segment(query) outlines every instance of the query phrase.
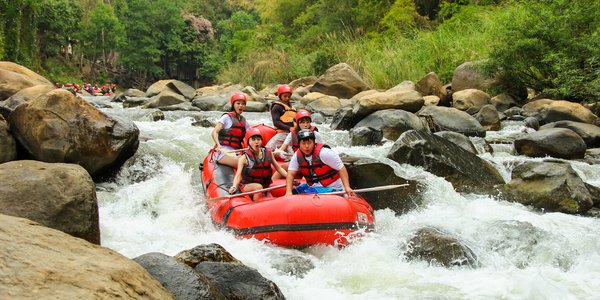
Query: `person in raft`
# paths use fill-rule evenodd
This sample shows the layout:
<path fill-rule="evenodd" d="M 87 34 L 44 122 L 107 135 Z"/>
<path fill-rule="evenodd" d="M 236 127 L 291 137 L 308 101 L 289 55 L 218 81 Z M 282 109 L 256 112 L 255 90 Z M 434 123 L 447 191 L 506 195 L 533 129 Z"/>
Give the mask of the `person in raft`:
<path fill-rule="evenodd" d="M 348 196 L 355 196 L 354 192 L 350 186 L 349 181 L 348 173 L 343 163 L 338 155 L 326 145 L 315 142 L 315 133 L 309 129 L 303 129 L 298 132 L 299 148 L 291 158 L 288 168 L 286 180 L 286 196 L 299 193 L 315 193 L 337 191 L 345 191 Z M 307 184 L 303 184 L 293 189 L 294 178 L 298 172 L 302 176 L 306 179 Z"/>
<path fill-rule="evenodd" d="M 286 154 L 292 154 L 299 149 L 299 143 L 297 135 L 299 131 L 304 129 L 308 129 L 314 132 L 315 136 L 315 142 L 318 144 L 323 144 L 323 140 L 317 128 L 311 124 L 311 114 L 308 110 L 301 109 L 296 112 L 295 117 L 295 122 L 296 126 L 292 127 L 289 134 L 286 137 L 283 143 L 277 152 L 281 158 L 285 158 Z"/>
<path fill-rule="evenodd" d="M 274 101 L 271 105 L 271 115 L 273 124 L 276 129 L 277 134 L 271 138 L 266 147 L 273 149 L 278 149 L 282 144 L 287 135 L 294 126 L 294 120 L 296 112 L 295 108 L 291 104 L 292 88 L 287 84 L 283 84 L 278 87 L 277 94 L 279 98 L 279 101 Z"/>
<path fill-rule="evenodd" d="M 260 130 L 252 127 L 249 131 L 249 136 L 247 142 L 248 148 L 239 159 L 236 173 L 232 185 L 229 190 L 230 195 L 238 191 L 245 192 L 249 192 L 259 190 L 268 187 L 272 181 L 273 171 L 271 167 L 272 165 L 278 173 L 285 177 L 287 176 L 287 172 L 277 163 L 270 148 L 262 147 L 262 136 Z M 257 201 L 260 197 L 262 193 L 257 193 L 253 195 L 253 201 Z"/>
<path fill-rule="evenodd" d="M 213 158 L 215 160 L 220 164 L 227 165 L 234 168 L 238 166 L 238 157 L 226 155 L 226 153 L 242 148 L 242 143 L 249 125 L 242 114 L 246 106 L 246 95 L 240 92 L 235 92 L 230 99 L 231 106 L 230 111 L 222 115 L 218 120 L 212 133 L 212 137 L 215 143 Z"/>

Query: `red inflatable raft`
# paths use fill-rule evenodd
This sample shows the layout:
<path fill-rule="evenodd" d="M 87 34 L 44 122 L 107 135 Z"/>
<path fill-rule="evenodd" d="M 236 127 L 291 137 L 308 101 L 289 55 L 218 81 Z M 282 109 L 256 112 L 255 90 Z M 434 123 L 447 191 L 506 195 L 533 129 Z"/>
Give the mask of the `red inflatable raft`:
<path fill-rule="evenodd" d="M 318 244 L 337 245 L 343 246 L 349 244 L 354 237 L 374 229 L 374 220 L 372 207 L 361 197 L 346 197 L 342 195 L 322 194 L 301 194 L 284 197 L 285 191 L 285 179 L 275 180 L 270 187 L 276 187 L 257 201 L 253 203 L 250 196 L 237 196 L 228 194 L 227 189 L 231 186 L 234 175 L 234 170 L 227 166 L 213 163 L 211 152 L 205 159 L 201 168 L 202 182 L 212 220 L 217 226 L 230 230 L 239 238 L 253 238 L 286 247 L 304 247 Z M 261 124 L 254 127 L 260 128 L 263 138 L 263 145 L 275 134 L 273 127 Z"/>

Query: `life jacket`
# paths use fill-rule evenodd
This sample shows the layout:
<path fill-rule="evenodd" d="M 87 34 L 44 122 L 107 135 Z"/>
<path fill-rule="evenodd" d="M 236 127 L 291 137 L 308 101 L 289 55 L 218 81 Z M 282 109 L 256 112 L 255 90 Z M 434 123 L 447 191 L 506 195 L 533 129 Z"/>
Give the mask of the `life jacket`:
<path fill-rule="evenodd" d="M 271 105 L 271 109 L 272 109 L 274 105 L 279 105 L 283 106 L 285 112 L 279 117 L 280 121 L 292 127 L 295 125 L 295 121 L 296 109 L 286 104 L 281 101 L 273 101 Z M 276 132 L 278 133 L 283 132 L 287 132 L 287 130 L 276 128 Z"/>
<path fill-rule="evenodd" d="M 300 150 L 296 150 L 296 155 L 298 162 L 299 168 L 299 172 L 306 180 L 310 185 L 319 182 L 325 187 L 334 182 L 340 178 L 339 172 L 322 162 L 320 158 L 320 152 L 323 147 L 329 148 L 329 146 L 321 144 L 316 144 L 312 154 L 312 163 L 309 164 L 304 155 Z"/>
<path fill-rule="evenodd" d="M 292 133 L 291 139 L 292 137 L 291 145 L 293 149 L 294 152 L 298 150 L 299 148 L 299 142 L 297 134 L 296 129 L 294 126 L 290 131 L 291 135 Z M 315 126 L 311 126 L 309 129 L 314 132 L 314 131 L 318 131 L 318 130 Z"/>
<path fill-rule="evenodd" d="M 237 118 L 235 112 L 227 112 L 226 114 L 231 118 L 232 122 L 232 127 L 225 129 L 221 129 L 218 133 L 218 139 L 220 144 L 223 145 L 232 147 L 236 149 L 242 148 L 242 143 L 245 136 L 246 130 L 246 121 L 244 117 L 240 115 L 240 119 Z"/>
<path fill-rule="evenodd" d="M 272 159 L 271 161 L 272 153 L 270 148 L 261 147 L 261 151 L 263 156 L 263 160 L 260 160 L 256 157 L 251 149 L 244 151 L 244 154 L 249 162 L 252 161 L 254 165 L 250 168 L 248 167 L 244 167 L 242 179 L 242 183 L 260 183 L 263 187 L 267 187 L 272 182 L 271 177 L 273 173 L 271 167 Z"/>

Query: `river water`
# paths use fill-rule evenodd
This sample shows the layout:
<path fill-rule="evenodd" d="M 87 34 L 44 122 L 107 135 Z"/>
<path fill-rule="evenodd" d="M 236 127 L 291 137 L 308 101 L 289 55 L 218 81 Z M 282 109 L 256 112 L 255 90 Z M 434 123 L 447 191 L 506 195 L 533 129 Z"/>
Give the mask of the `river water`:
<path fill-rule="evenodd" d="M 600 219 L 556 213 L 541 213 L 518 204 L 495 200 L 488 195 L 457 194 L 448 182 L 417 167 L 399 164 L 384 158 L 394 142 L 388 141 L 381 146 L 353 147 L 347 132 L 330 130 L 328 124 L 317 125 L 325 140 L 336 152 L 379 159 L 391 165 L 399 176 L 420 181 L 424 185 L 425 205 L 409 213 L 397 216 L 390 210 L 376 210 L 376 230 L 346 248 L 319 246 L 303 250 L 285 249 L 254 240 L 239 240 L 229 233 L 215 229 L 205 207 L 198 166 L 213 143 L 210 136 L 212 128 L 193 127 L 191 114 L 205 114 L 216 120 L 220 112 L 165 112 L 165 120 L 153 122 L 150 117 L 151 110 L 135 108 L 124 109 L 117 103 L 109 103 L 113 108 L 101 108 L 105 112 L 133 120 L 140 130 L 140 148 L 112 181 L 97 184 L 102 245 L 131 258 L 150 252 L 160 252 L 171 256 L 201 244 L 216 243 L 221 245 L 237 258 L 277 284 L 287 299 L 584 299 L 598 299 L 600 292 Z M 473 250 L 481 264 L 479 268 L 459 267 L 447 268 L 420 261 L 408 261 L 403 254 L 406 250 L 406 242 L 417 229 L 431 225 L 456 237 Z M 481 154 L 496 163 L 505 178 L 510 179 L 510 170 L 520 161 L 533 159 L 512 155 L 510 146 L 497 145 L 494 154 Z M 300 256 L 315 266 L 302 276 L 282 271 L 281 265 L 291 256 Z M 582 162 L 571 162 L 586 182 L 600 186 L 600 165 L 588 165 Z M 506 123 L 500 131 L 488 134 L 495 137 L 508 137 L 526 129 L 517 123 Z M 271 124 L 267 113 L 244 113 L 251 124 Z M 89 101 L 108 102 L 101 97 L 91 97 Z"/>

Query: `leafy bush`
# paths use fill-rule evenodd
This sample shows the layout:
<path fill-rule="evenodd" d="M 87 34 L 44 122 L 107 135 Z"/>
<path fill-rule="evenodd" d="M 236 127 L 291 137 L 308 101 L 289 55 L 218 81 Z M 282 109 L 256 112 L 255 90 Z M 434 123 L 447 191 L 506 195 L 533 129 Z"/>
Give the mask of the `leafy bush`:
<path fill-rule="evenodd" d="M 500 75 L 521 82 L 526 86 L 532 88 L 548 97 L 576 100 L 597 101 L 600 97 L 599 71 L 600 65 L 600 1 L 592 0 L 569 1 L 565 0 L 537 0 L 537 1 L 518 4 L 515 11 L 520 11 L 520 15 L 505 20 L 506 31 L 501 37 L 501 46 L 492 52 L 489 68 L 493 70 L 502 70 Z"/>

